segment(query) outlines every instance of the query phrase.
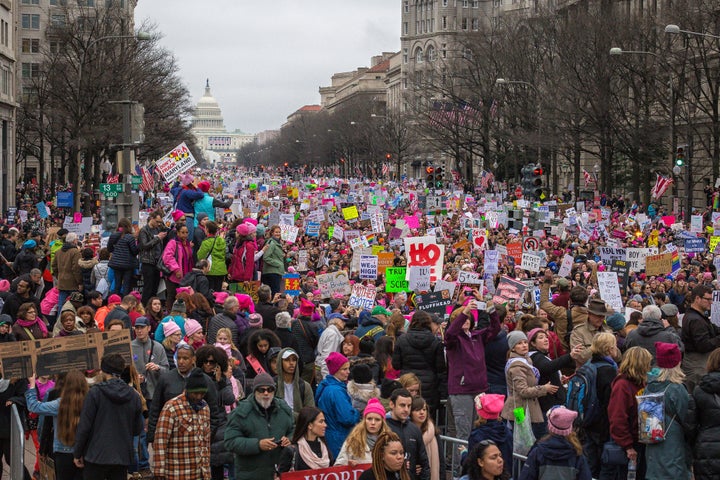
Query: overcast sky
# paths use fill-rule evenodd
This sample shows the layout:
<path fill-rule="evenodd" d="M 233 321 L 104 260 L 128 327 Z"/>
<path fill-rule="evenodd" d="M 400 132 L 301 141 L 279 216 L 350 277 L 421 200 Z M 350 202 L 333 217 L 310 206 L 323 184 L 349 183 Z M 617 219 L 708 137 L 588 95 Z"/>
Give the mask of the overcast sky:
<path fill-rule="evenodd" d="M 329 85 L 332 73 L 352 70 L 362 66 L 369 66 L 371 57 L 385 51 L 399 51 L 401 1 L 391 0 L 139 0 L 135 12 L 137 26 L 147 19 L 157 24 L 164 37 L 160 43 L 173 52 L 179 62 L 181 75 L 195 104 L 204 93 L 205 79 L 209 78 L 213 94 L 220 104 L 227 129 L 231 131 L 238 128 L 247 133 L 279 128 L 289 114 L 305 104 L 320 104 L 318 87 Z"/>

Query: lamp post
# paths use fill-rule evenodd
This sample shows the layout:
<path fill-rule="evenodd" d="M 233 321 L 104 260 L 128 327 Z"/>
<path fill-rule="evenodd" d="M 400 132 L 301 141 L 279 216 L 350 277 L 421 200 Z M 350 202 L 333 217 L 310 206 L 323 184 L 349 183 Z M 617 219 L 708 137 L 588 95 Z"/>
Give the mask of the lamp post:
<path fill-rule="evenodd" d="M 681 29 L 678 25 L 672 24 L 667 24 L 664 30 L 666 34 L 682 34 L 696 36 L 701 36 L 716 39 L 720 39 L 720 36 L 712 34 L 699 32 L 695 32 Z"/>
<path fill-rule="evenodd" d="M 124 107 L 123 114 L 123 135 L 122 170 L 126 174 L 127 178 L 125 189 L 123 193 L 123 205 L 133 205 L 130 191 L 131 177 L 132 150 L 128 148 L 132 146 L 132 111 L 134 102 L 127 100 L 123 100 L 115 103 L 122 103 Z M 110 35 L 99 37 L 90 41 L 84 50 L 78 68 L 77 95 L 78 106 L 82 95 L 83 75 L 88 53 L 97 43 L 108 40 L 121 39 L 135 39 L 138 41 L 147 41 L 153 39 L 150 33 L 139 31 L 132 35 Z M 80 149 L 78 149 L 77 157 L 78 171 L 78 178 L 76 179 L 78 187 L 78 193 L 74 199 L 74 205 L 75 211 L 79 211 L 80 207 L 81 164 Z M 120 212 L 117 210 L 117 214 L 119 219 Z"/>

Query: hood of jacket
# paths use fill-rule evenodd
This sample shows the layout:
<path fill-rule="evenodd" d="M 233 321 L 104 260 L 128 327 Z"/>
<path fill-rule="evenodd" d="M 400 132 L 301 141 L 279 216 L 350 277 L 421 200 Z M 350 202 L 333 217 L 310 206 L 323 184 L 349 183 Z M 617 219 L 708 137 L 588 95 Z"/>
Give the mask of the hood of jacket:
<path fill-rule="evenodd" d="M 94 259 L 86 260 L 81 260 L 83 259 L 78 260 L 78 263 L 81 268 L 85 269 L 89 269 L 93 267 L 98 263 L 98 259 L 92 258 Z"/>
<path fill-rule="evenodd" d="M 114 378 L 97 384 L 94 388 L 100 389 L 102 394 L 114 404 L 123 404 L 130 401 L 136 393 L 131 387 L 123 381 L 116 378 Z"/>
<path fill-rule="evenodd" d="M 547 440 L 537 443 L 535 447 L 540 449 L 538 460 L 538 464 L 543 464 L 547 460 L 554 462 L 563 463 L 577 455 L 577 453 L 573 447 L 566 438 L 555 435 L 551 435 Z"/>
<path fill-rule="evenodd" d="M 661 320 L 648 319 L 644 319 L 639 325 L 636 329 L 639 335 L 646 337 L 650 337 L 658 334 L 663 331 L 665 328 Z"/>
<path fill-rule="evenodd" d="M 403 336 L 410 345 L 414 348 L 418 350 L 423 350 L 429 348 L 436 339 L 432 332 L 428 330 L 408 330 Z"/>
<path fill-rule="evenodd" d="M 374 379 L 370 381 L 372 382 L 368 384 L 359 384 L 352 380 L 350 380 L 347 385 L 347 392 L 352 398 L 361 400 L 365 402 L 374 397 L 379 398 L 380 394 L 380 390 L 376 387 Z"/>
<path fill-rule="evenodd" d="M 278 384 L 283 381 L 282 371 L 282 360 L 283 354 L 287 351 L 295 351 L 291 348 L 283 348 L 278 354 L 276 358 L 276 366 L 278 374 Z M 297 383 L 300 376 L 300 363 L 299 352 L 294 352 L 298 359 L 295 370 L 293 382 Z M 277 389 L 280 391 L 285 389 Z"/>
<path fill-rule="evenodd" d="M 324 390 L 330 387 L 335 387 L 340 388 L 347 391 L 347 385 L 337 379 L 331 375 L 326 375 L 324 379 L 321 381 L 316 390 L 315 397 L 316 405 Z"/>
<path fill-rule="evenodd" d="M 363 315 L 361 312 L 360 321 L 361 319 L 360 324 L 361 326 L 365 326 L 376 325 L 384 327 L 382 320 L 376 317 L 371 316 L 367 316 L 363 318 L 362 319 Z"/>
<path fill-rule="evenodd" d="M 510 434 L 504 422 L 500 420 L 491 420 L 476 428 L 471 432 L 470 439 L 472 440 L 474 436 L 478 436 L 476 442 L 486 439 L 490 439 L 498 445 L 503 445 L 508 439 L 508 437 L 512 438 L 512 434 Z"/>
<path fill-rule="evenodd" d="M 61 248 L 62 251 L 65 252 L 72 249 L 76 249 L 77 248 L 75 244 L 64 243 Z"/>
<path fill-rule="evenodd" d="M 700 381 L 699 386 L 705 392 L 712 395 L 716 394 L 720 394 L 720 372 L 712 372 L 703 376 Z"/>

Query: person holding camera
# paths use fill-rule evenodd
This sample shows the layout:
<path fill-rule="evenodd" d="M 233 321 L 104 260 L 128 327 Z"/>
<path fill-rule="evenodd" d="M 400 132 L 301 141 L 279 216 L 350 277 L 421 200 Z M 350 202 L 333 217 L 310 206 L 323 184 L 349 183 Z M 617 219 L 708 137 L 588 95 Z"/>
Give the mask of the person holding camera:
<path fill-rule="evenodd" d="M 141 264 L 141 273 L 143 280 L 142 298 L 141 303 L 145 306 L 150 298 L 156 296 L 160 280 L 160 271 L 157 267 L 157 264 L 162 255 L 165 237 L 167 236 L 167 231 L 163 222 L 163 213 L 160 209 L 152 212 L 149 217 L 146 225 L 139 231 L 138 238 L 138 245 L 139 251 L 138 258 Z"/>

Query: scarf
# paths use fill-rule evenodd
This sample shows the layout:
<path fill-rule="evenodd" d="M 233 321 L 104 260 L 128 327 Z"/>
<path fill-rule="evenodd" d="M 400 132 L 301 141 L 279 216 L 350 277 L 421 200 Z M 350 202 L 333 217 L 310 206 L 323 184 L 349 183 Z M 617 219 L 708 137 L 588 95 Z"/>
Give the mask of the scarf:
<path fill-rule="evenodd" d="M 311 470 L 324 468 L 328 468 L 330 464 L 330 460 L 327 447 L 324 441 L 320 440 L 321 450 L 322 457 L 318 457 L 312 450 L 304 436 L 297 442 L 298 452 L 299 452 L 303 460 Z"/>
<path fill-rule="evenodd" d="M 366 443 L 368 447 L 371 453 L 377 440 L 377 435 L 368 434 L 366 439 Z"/>
<path fill-rule="evenodd" d="M 427 431 L 422 434 L 424 443 L 428 458 L 431 474 L 430 480 L 440 480 L 440 464 L 439 451 L 434 424 L 429 421 Z"/>
<path fill-rule="evenodd" d="M 48 334 L 48 330 L 43 321 L 41 321 L 39 316 L 32 321 L 30 321 L 18 318 L 15 323 L 24 328 L 32 328 L 32 326 L 37 324 L 43 334 L 43 338 L 47 338 Z"/>

